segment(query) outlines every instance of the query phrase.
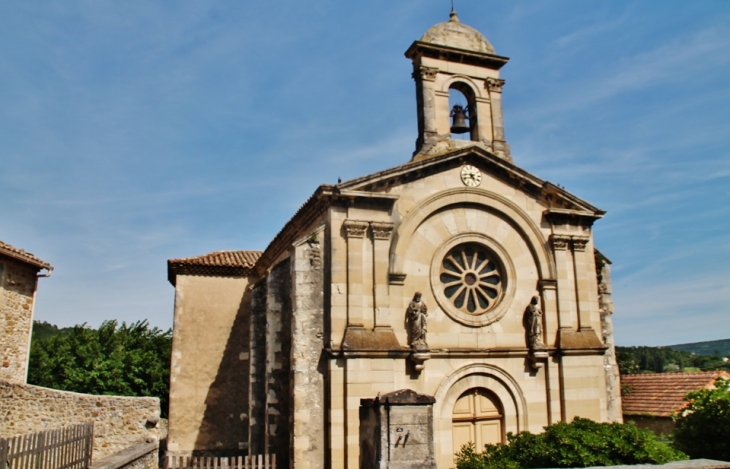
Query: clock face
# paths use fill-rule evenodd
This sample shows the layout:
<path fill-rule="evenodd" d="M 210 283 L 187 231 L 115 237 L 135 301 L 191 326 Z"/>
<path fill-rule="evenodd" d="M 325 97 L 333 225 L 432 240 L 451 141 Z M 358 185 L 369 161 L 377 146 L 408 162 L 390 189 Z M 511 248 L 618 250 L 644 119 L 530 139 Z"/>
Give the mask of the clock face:
<path fill-rule="evenodd" d="M 465 165 L 461 171 L 461 179 L 464 184 L 469 187 L 476 187 L 480 185 L 481 181 L 481 175 L 480 171 L 476 167 L 469 165 Z"/>

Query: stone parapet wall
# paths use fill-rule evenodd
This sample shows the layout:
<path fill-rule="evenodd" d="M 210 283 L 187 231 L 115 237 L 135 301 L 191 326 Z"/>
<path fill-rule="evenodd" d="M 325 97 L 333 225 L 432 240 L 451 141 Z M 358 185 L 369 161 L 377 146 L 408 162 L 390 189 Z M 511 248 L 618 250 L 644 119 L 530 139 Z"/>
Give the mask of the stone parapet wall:
<path fill-rule="evenodd" d="M 56 390 L 24 384 L 0 381 L 0 437 L 20 435 L 77 424 L 94 420 L 94 444 L 93 461 L 121 451 L 138 441 L 158 441 L 159 437 L 160 403 L 158 398 L 142 397 L 97 396 Z"/>
<path fill-rule="evenodd" d="M 33 314 L 33 303 L 37 280 L 37 269 L 33 267 L 0 255 L 0 379 L 18 382 L 26 382 L 27 367 Z"/>

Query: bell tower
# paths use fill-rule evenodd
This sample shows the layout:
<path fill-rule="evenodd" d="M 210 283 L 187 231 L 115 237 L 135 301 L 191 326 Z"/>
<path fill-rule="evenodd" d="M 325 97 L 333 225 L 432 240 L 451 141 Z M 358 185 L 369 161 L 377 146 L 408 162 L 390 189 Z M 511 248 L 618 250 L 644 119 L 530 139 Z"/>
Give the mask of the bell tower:
<path fill-rule="evenodd" d="M 418 122 L 418 135 L 413 160 L 420 160 L 468 145 L 478 145 L 500 157 L 511 161 L 509 146 L 505 140 L 501 98 L 504 81 L 499 76 L 499 70 L 510 59 L 496 54 L 492 46 L 483 35 L 476 30 L 460 22 L 456 12 L 452 9 L 449 21 L 434 25 L 422 37 L 411 45 L 405 54 L 413 63 L 413 77 L 416 83 Z M 449 96 L 454 93 L 461 93 L 467 103 L 450 107 Z M 455 139 L 453 134 L 468 134 L 469 140 Z"/>

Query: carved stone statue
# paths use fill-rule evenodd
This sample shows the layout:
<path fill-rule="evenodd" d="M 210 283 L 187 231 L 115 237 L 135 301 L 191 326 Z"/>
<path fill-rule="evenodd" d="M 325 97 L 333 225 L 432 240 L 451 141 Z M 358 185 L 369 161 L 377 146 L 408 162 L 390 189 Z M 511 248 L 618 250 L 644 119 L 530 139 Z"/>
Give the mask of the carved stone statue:
<path fill-rule="evenodd" d="M 408 331 L 410 335 L 410 345 L 415 348 L 417 347 L 422 348 L 427 345 L 426 341 L 427 323 L 427 306 L 421 299 L 422 294 L 420 292 L 416 292 L 408 307 L 407 314 Z"/>
<path fill-rule="evenodd" d="M 546 347 L 542 340 L 542 318 L 543 314 L 539 306 L 539 300 L 538 296 L 534 296 L 526 309 L 524 319 L 524 325 L 527 335 L 527 345 L 532 350 L 541 349 L 545 349 Z"/>

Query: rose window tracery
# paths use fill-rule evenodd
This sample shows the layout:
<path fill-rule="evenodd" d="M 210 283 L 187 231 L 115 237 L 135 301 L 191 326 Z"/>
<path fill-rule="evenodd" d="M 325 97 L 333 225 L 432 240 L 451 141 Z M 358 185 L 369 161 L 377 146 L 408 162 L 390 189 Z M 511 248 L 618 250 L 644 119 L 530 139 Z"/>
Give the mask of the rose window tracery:
<path fill-rule="evenodd" d="M 453 247 L 444 257 L 440 265 L 439 278 L 442 285 L 444 297 L 458 310 L 469 315 L 478 315 L 488 312 L 498 304 L 503 294 L 503 277 L 501 265 L 495 256 L 484 246 L 474 243 L 465 243 Z"/>

